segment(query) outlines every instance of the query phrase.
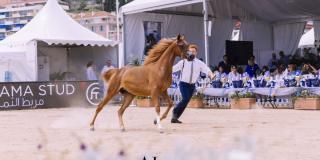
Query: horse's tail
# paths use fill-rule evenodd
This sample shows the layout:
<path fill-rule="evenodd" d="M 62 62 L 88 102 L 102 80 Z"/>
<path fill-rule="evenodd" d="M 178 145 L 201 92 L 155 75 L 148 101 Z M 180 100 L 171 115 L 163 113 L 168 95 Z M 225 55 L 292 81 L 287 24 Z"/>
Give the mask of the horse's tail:
<path fill-rule="evenodd" d="M 105 82 L 108 82 L 111 78 L 112 76 L 119 72 L 119 69 L 111 69 L 107 71 L 108 72 L 103 73 L 102 78 Z"/>

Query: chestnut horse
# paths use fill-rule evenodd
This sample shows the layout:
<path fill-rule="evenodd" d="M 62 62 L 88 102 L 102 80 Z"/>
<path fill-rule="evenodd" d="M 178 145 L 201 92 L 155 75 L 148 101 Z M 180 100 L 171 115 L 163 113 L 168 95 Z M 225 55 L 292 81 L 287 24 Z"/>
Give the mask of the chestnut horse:
<path fill-rule="evenodd" d="M 155 105 L 156 114 L 157 114 L 155 122 L 157 125 L 160 132 L 162 133 L 162 128 L 160 121 L 167 117 L 168 113 L 173 105 L 172 101 L 168 95 L 167 92 L 168 87 L 171 85 L 172 79 L 172 67 L 177 56 L 185 58 L 187 53 L 188 43 L 185 41 L 183 36 L 178 35 L 177 38 L 171 39 L 163 39 L 150 50 L 146 59 L 142 66 L 132 67 L 125 67 L 118 69 L 112 69 L 107 72 L 103 75 L 103 78 L 109 87 L 106 95 L 97 107 L 95 114 L 92 121 L 90 125 L 92 130 L 94 130 L 94 123 L 96 118 L 98 114 L 109 101 L 120 91 L 123 95 L 123 103 L 121 107 L 118 111 L 118 116 L 121 130 L 125 132 L 122 116 L 125 110 L 130 104 L 133 99 L 137 96 L 151 96 L 152 104 Z M 168 102 L 168 106 L 166 110 L 160 119 L 160 97 L 164 98 Z"/>

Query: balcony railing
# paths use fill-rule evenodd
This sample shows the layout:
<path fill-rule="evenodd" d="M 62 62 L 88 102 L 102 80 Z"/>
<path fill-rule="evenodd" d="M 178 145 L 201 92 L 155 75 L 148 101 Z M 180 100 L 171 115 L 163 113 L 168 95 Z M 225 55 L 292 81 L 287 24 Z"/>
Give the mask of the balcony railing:
<path fill-rule="evenodd" d="M 22 16 L 18 13 L 14 13 L 13 15 L 12 13 L 12 17 L 16 18 Z"/>
<path fill-rule="evenodd" d="M 5 28 L 0 28 L 0 32 L 2 33 L 7 31 L 6 30 Z"/>
<path fill-rule="evenodd" d="M 20 23 L 23 24 L 27 24 L 28 22 L 28 20 L 20 20 Z"/>
<path fill-rule="evenodd" d="M 13 23 L 13 21 L 5 21 L 5 25 L 12 25 Z"/>
<path fill-rule="evenodd" d="M 19 27 L 14 27 L 14 29 L 13 27 L 11 31 L 17 32 L 18 31 L 22 28 Z"/>

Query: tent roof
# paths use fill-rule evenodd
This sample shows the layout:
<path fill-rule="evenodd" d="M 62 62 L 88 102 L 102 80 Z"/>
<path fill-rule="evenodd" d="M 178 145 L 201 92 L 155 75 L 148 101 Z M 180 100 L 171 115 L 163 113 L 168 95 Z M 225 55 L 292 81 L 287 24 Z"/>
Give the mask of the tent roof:
<path fill-rule="evenodd" d="M 61 7 L 56 0 L 48 0 L 45 6 L 41 10 L 29 23 L 16 33 L 8 37 L 2 41 L 0 41 L 0 44 L 4 44 L 10 46 L 15 46 L 25 44 L 33 40 L 43 41 L 50 45 L 55 44 L 70 45 L 103 46 L 115 45 L 116 43 L 92 32 L 86 28 L 82 26 L 77 22 L 70 17 Z"/>
<path fill-rule="evenodd" d="M 198 3 L 202 2 L 202 0 L 147 0 L 149 1 L 143 0 L 134 0 L 134 1 L 129 3 L 125 5 L 121 8 L 121 12 L 125 14 L 130 14 L 142 12 L 147 11 L 157 10 L 166 8 L 183 6 L 184 5 Z"/>
<path fill-rule="evenodd" d="M 3 45 L 0 45 L 0 54 L 7 53 L 23 53 L 25 52 L 21 49 L 8 47 Z"/>
<path fill-rule="evenodd" d="M 258 19 L 266 21 L 275 22 L 280 21 L 297 19 L 316 18 L 320 17 L 320 11 L 317 6 L 320 6 L 320 0 L 208 0 L 209 8 L 209 14 L 218 18 L 222 18 L 223 16 L 234 17 L 238 17 L 241 19 L 246 19 L 254 17 L 253 19 Z M 178 7 L 183 5 L 197 3 L 202 2 L 202 0 L 147 0 L 149 1 L 141 0 L 134 0 L 134 1 L 122 7 L 122 12 L 125 14 L 129 14 L 147 11 L 162 10 L 177 11 L 184 12 L 182 11 L 202 14 L 202 8 L 196 7 L 192 7 L 191 12 L 189 7 Z M 198 6 L 203 4 L 197 4 Z"/>

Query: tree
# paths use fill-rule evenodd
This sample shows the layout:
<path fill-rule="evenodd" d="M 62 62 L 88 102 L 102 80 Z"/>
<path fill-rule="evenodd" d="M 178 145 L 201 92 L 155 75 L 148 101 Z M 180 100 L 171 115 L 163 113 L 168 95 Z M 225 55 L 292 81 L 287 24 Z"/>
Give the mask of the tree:
<path fill-rule="evenodd" d="M 104 6 L 104 10 L 108 12 L 115 11 L 116 11 L 116 0 L 105 0 Z M 119 0 L 119 7 L 120 7 L 134 0 Z"/>
<path fill-rule="evenodd" d="M 80 5 L 78 9 L 79 10 L 81 11 L 86 10 L 87 4 L 88 3 L 84 0 L 81 0 L 80 3 Z"/>

